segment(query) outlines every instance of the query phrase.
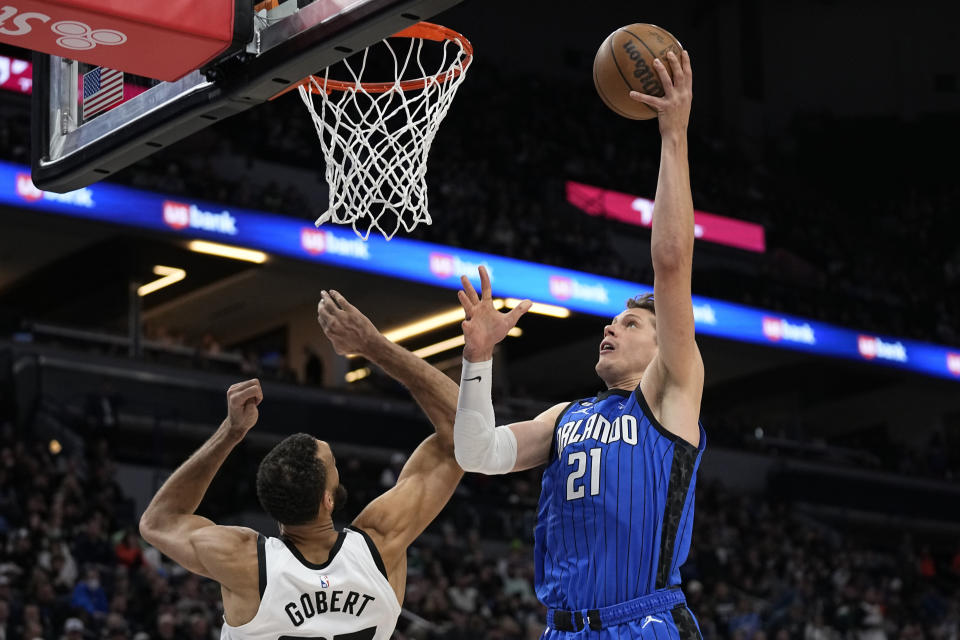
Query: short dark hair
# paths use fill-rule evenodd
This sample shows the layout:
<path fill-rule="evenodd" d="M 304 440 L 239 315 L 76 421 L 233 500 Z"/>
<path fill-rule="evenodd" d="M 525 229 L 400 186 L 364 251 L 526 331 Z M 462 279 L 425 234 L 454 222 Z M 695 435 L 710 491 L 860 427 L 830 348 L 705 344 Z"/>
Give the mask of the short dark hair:
<path fill-rule="evenodd" d="M 288 437 L 275 446 L 263 459 L 258 468 L 256 484 L 258 498 L 265 511 L 280 524 L 289 525 L 305 524 L 317 517 L 326 483 L 326 467 L 317 455 L 318 445 L 315 437 L 302 433 L 298 433 Z"/>
<path fill-rule="evenodd" d="M 652 293 L 641 294 L 627 300 L 626 305 L 628 309 L 638 308 L 647 310 L 656 315 L 654 303 L 654 297 Z"/>

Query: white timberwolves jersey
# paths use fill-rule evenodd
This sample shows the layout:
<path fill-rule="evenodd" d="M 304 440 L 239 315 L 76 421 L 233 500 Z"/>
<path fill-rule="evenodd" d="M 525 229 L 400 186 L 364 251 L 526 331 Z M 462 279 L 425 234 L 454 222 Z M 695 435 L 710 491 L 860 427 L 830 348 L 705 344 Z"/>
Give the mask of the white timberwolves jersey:
<path fill-rule="evenodd" d="M 321 566 L 307 561 L 293 544 L 278 538 L 259 536 L 258 544 L 261 602 L 255 617 L 244 625 L 233 627 L 224 622 L 220 640 L 387 640 L 391 637 L 401 610 L 395 594 L 388 581 L 381 557 L 366 533 L 354 528 L 343 529 L 331 550 L 329 560 Z"/>

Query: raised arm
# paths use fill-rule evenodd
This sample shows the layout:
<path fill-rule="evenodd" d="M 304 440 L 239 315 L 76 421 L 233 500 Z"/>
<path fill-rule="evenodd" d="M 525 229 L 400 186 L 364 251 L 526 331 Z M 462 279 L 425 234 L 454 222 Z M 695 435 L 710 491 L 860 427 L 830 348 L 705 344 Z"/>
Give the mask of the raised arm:
<path fill-rule="evenodd" d="M 318 308 L 318 321 L 338 354 L 357 353 L 380 367 L 389 375 L 406 386 L 432 423 L 436 432 L 421 443 L 406 462 L 395 486 L 370 503 L 354 521 L 354 525 L 366 531 L 374 541 L 385 562 L 388 578 L 400 598 L 404 588 L 406 549 L 440 512 L 452 495 L 463 474 L 453 455 L 453 425 L 459 386 L 443 373 L 422 359 L 385 338 L 366 316 L 336 291 L 323 291 Z"/>
<path fill-rule="evenodd" d="M 227 457 L 258 419 L 258 406 L 263 398 L 259 380 L 250 380 L 230 386 L 227 394 L 228 416 L 210 438 L 164 482 L 140 519 L 139 528 L 142 538 L 189 571 L 218 581 L 227 591 L 258 590 L 256 552 L 256 531 L 241 527 L 219 526 L 195 513 L 212 480 Z"/>
<path fill-rule="evenodd" d="M 492 384 L 493 350 L 531 305 L 527 299 L 508 313 L 501 313 L 493 305 L 490 277 L 482 265 L 479 269 L 482 293 L 478 294 L 466 276 L 461 277 L 463 289 L 457 293 L 465 312 L 463 327 L 465 340 L 460 388 L 454 432 L 456 456 L 464 470 L 488 474 L 500 474 L 532 468 L 547 463 L 554 424 L 563 405 L 555 406 L 532 420 L 497 427 L 491 395 Z"/>
<path fill-rule="evenodd" d="M 449 447 L 442 444 L 437 434 L 433 434 L 420 444 L 407 461 L 402 470 L 395 486 L 368 504 L 354 521 L 354 525 L 364 530 L 370 535 L 380 552 L 384 562 L 388 579 L 401 600 L 405 584 L 406 551 L 409 546 L 438 515 L 452 496 L 464 473 L 456 461 Z"/>
<path fill-rule="evenodd" d="M 380 367 L 389 375 L 407 388 L 435 428 L 441 445 L 453 450 L 453 425 L 459 388 L 457 384 L 442 372 L 406 349 L 386 339 L 366 316 L 336 291 L 323 291 L 318 308 L 318 320 L 325 334 L 338 354 L 356 353 Z"/>
<path fill-rule="evenodd" d="M 687 154 L 687 131 L 692 95 L 692 71 L 688 52 L 683 51 L 679 59 L 673 52 L 668 53 L 666 63 L 671 66 L 673 80 L 660 59 L 654 65 L 666 93 L 662 98 L 632 92 L 630 97 L 647 104 L 657 111 L 662 142 L 658 183 L 653 214 L 651 238 L 651 254 L 654 276 L 658 353 L 641 382 L 641 388 L 648 399 L 664 398 L 663 407 L 654 407 L 665 426 L 693 443 L 700 439 L 697 418 L 703 382 L 703 363 L 696 343 L 691 291 L 692 263 L 694 239 L 694 219 Z M 677 398 L 678 402 L 667 402 L 668 397 Z"/>

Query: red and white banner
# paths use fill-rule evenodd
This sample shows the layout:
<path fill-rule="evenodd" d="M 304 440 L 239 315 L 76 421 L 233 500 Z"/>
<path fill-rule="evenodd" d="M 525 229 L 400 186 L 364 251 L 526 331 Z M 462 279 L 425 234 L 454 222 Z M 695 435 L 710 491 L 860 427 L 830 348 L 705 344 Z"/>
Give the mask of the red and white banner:
<path fill-rule="evenodd" d="M 651 227 L 654 201 L 648 199 L 578 183 L 567 181 L 566 186 L 567 201 L 590 215 L 603 217 L 639 226 Z M 760 253 L 765 252 L 765 239 L 764 228 L 760 225 L 701 211 L 694 211 L 695 238 Z"/>
<path fill-rule="evenodd" d="M 229 47 L 233 38 L 234 16 L 234 0 L 204 0 L 164 2 L 131 2 L 124 0 L 9 0 L 0 5 L 0 42 L 49 54 L 165 81 L 176 80 L 213 59 Z"/>
<path fill-rule="evenodd" d="M 32 64 L 27 61 L 15 58 L 4 56 L 0 56 L 0 88 L 7 90 L 29 95 L 32 90 Z"/>

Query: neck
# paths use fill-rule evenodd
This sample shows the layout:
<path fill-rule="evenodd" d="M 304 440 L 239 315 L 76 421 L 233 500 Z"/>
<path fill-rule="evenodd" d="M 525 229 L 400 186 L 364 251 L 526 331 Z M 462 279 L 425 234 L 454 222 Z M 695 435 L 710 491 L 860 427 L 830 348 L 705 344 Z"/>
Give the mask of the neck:
<path fill-rule="evenodd" d="M 608 390 L 611 389 L 622 389 L 628 391 L 632 391 L 638 387 L 643 376 L 636 376 L 634 377 L 626 377 L 617 379 L 610 382 L 606 382 Z"/>
<path fill-rule="evenodd" d="M 308 523 L 297 525 L 281 525 L 280 530 L 281 536 L 289 540 L 295 544 L 304 544 L 304 545 L 328 542 L 332 545 L 338 534 L 334 527 L 332 519 L 329 514 L 325 514 L 314 521 Z"/>

